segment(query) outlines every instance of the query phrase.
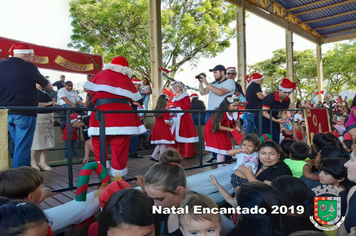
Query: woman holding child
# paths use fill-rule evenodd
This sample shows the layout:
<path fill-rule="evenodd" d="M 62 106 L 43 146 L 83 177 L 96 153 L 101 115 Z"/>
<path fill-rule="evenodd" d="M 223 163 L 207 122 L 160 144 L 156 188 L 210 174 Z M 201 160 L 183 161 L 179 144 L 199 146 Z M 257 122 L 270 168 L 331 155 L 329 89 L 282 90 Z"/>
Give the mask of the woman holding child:
<path fill-rule="evenodd" d="M 252 182 L 261 181 L 266 183 L 270 183 L 273 179 L 279 176 L 286 175 L 292 175 L 290 168 L 282 161 L 280 159 L 280 151 L 279 147 L 275 142 L 271 141 L 264 141 L 260 146 L 258 151 L 260 164 L 259 163 L 259 168 L 255 176 L 253 173 L 251 167 L 247 167 L 244 165 L 242 165 L 237 169 L 247 178 L 248 182 Z"/>

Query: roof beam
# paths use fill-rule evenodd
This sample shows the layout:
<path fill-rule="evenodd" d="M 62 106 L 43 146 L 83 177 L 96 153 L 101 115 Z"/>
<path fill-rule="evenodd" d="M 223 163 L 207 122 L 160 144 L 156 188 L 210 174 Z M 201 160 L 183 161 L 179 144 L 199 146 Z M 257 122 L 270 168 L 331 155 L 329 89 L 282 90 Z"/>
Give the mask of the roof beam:
<path fill-rule="evenodd" d="M 337 36 L 333 37 L 325 38 L 321 39 L 322 43 L 322 44 L 338 42 L 340 41 L 347 40 L 355 39 L 356 37 L 356 32 L 354 33 L 352 33 L 344 35 Z"/>
<path fill-rule="evenodd" d="M 246 2 L 245 3 L 246 10 L 255 14 L 262 18 L 271 22 L 285 29 L 291 30 L 295 33 L 303 37 L 308 40 L 317 44 L 321 44 L 321 35 L 314 31 L 312 32 L 310 28 L 305 24 L 295 17 L 283 8 L 278 10 L 278 13 L 276 8 L 274 13 L 269 10 L 261 7 L 263 6 L 258 5 L 257 0 L 226 0 L 229 2 L 236 5 L 241 6 L 242 2 Z M 273 2 L 273 6 L 274 8 L 278 7 L 276 3 Z"/>
<path fill-rule="evenodd" d="M 350 21 L 336 24 L 322 27 L 316 28 L 313 30 L 318 30 L 327 28 L 339 26 L 347 24 L 354 23 L 356 22 L 356 20 L 352 20 L 354 21 Z"/>
<path fill-rule="evenodd" d="M 334 4 L 319 8 L 312 9 L 310 10 L 304 11 L 297 13 L 294 14 L 294 16 L 296 16 L 309 13 L 325 9 L 331 8 L 342 5 L 347 4 L 353 2 L 355 2 L 356 0 L 347 0 L 343 2 L 341 2 Z"/>
<path fill-rule="evenodd" d="M 328 19 L 335 18 L 337 17 L 346 15 L 356 13 L 356 10 L 351 11 L 347 12 L 346 12 L 330 16 L 316 19 L 315 20 L 305 21 L 303 22 L 307 24 L 310 23 L 322 20 L 326 20 Z"/>
<path fill-rule="evenodd" d="M 341 31 L 333 32 L 334 33 L 323 34 L 323 36 L 326 36 L 336 34 L 343 33 L 351 31 L 356 31 L 356 28 L 354 28 L 350 29 Z"/>
<path fill-rule="evenodd" d="M 314 2 L 299 6 L 287 9 L 288 11 L 292 11 L 302 8 L 307 7 L 318 4 L 325 2 L 331 1 L 329 0 L 320 0 L 315 2 Z"/>

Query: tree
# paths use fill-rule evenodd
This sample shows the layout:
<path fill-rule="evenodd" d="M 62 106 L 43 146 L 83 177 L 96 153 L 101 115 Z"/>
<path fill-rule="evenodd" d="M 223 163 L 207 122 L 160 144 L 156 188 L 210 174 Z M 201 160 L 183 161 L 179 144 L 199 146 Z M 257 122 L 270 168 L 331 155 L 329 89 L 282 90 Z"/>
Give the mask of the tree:
<path fill-rule="evenodd" d="M 71 37 L 72 42 L 67 45 L 83 52 L 97 53 L 105 56 L 105 62 L 109 62 L 114 56 L 119 55 L 126 57 L 134 71 L 143 76 L 149 77 L 151 70 L 150 57 L 148 0 L 71 0 L 70 5 L 70 14 L 72 18 L 73 33 Z M 235 20 L 236 11 L 234 6 L 222 0 L 162 0 L 162 35 L 163 65 L 174 73 L 178 71 L 182 65 L 188 62 L 194 65 L 202 58 L 211 58 L 222 52 L 231 45 L 229 40 L 236 36 L 234 27 L 230 27 L 230 23 Z"/>
<path fill-rule="evenodd" d="M 302 100 L 311 99 L 314 95 L 314 93 L 317 89 L 317 80 L 316 59 L 315 52 L 310 49 L 302 51 L 293 51 L 294 69 L 294 80 L 297 84 L 296 97 Z M 249 71 L 253 72 L 257 72 L 263 75 L 265 79 L 261 87 L 268 89 L 267 92 L 272 92 L 277 90 L 279 85 L 283 78 L 286 78 L 286 49 L 279 49 L 273 52 L 274 54 L 272 58 L 259 62 L 253 65 L 249 66 Z"/>
<path fill-rule="evenodd" d="M 355 73 L 356 55 L 356 39 L 347 43 L 339 43 L 334 45 L 334 50 L 330 50 L 326 52 L 323 58 L 323 73 L 324 79 L 327 85 L 326 89 L 328 93 L 339 94 L 342 90 L 347 89 L 356 89 L 356 77 Z"/>

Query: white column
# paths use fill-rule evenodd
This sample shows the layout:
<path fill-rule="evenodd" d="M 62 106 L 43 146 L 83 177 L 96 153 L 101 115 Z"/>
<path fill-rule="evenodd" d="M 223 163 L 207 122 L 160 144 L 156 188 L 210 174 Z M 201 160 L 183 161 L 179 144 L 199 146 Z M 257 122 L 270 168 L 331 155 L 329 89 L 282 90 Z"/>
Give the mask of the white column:
<path fill-rule="evenodd" d="M 246 33 L 245 26 L 246 28 L 245 19 L 245 1 L 243 1 L 240 6 L 236 5 L 237 15 L 237 41 L 238 69 L 238 79 L 241 80 L 241 85 L 244 91 L 246 92 Z"/>

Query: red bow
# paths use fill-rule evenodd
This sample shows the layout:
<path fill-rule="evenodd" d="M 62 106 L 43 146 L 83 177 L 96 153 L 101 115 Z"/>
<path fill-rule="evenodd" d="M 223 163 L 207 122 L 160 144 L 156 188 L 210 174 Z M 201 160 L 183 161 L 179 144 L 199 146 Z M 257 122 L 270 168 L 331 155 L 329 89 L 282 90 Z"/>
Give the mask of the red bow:
<path fill-rule="evenodd" d="M 161 71 L 163 71 L 168 74 L 169 73 L 171 72 L 169 70 L 164 68 L 160 68 Z"/>
<path fill-rule="evenodd" d="M 315 95 L 318 95 L 319 93 L 323 95 L 324 94 L 324 90 L 319 91 L 321 92 L 317 91 L 316 90 Z"/>

